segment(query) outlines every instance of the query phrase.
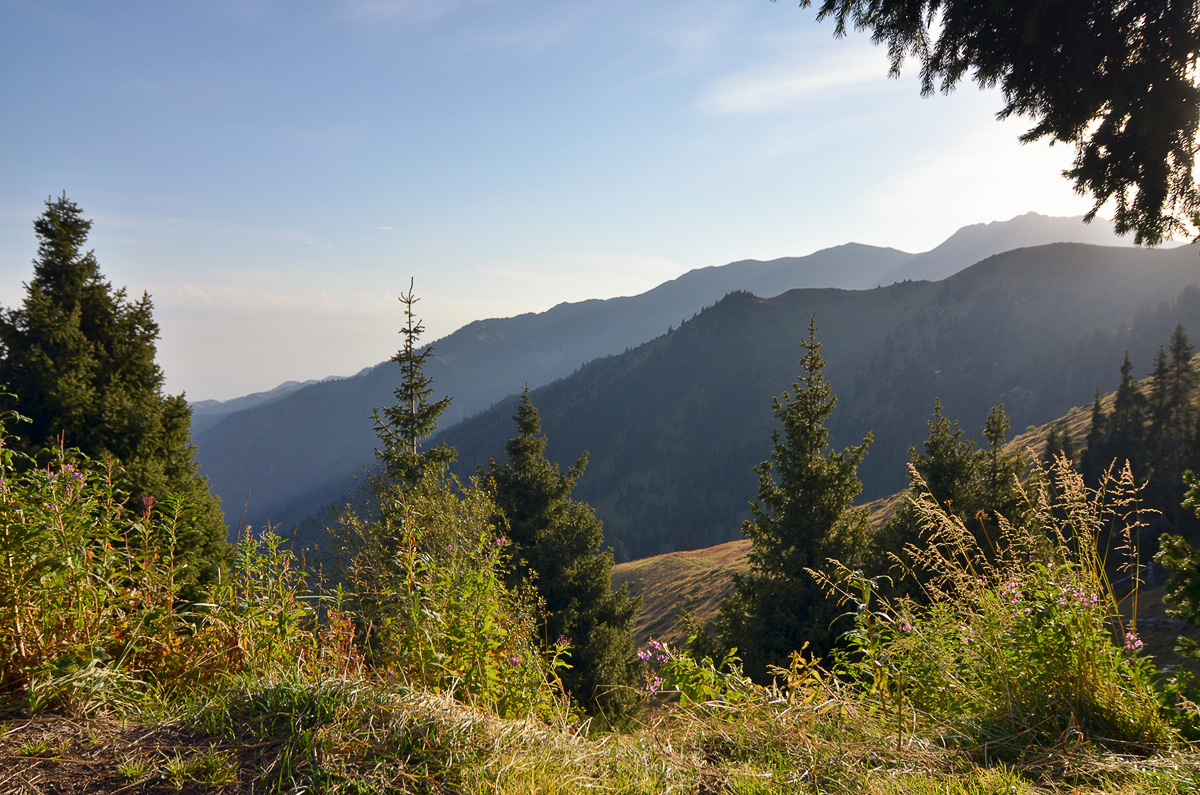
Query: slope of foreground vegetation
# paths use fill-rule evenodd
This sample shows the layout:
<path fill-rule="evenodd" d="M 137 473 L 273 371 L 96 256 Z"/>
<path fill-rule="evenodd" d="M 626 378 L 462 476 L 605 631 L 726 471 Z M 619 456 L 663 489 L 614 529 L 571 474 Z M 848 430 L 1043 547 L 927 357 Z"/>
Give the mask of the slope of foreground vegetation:
<path fill-rule="evenodd" d="M 881 602 L 872 583 L 856 572 L 836 571 L 825 579 L 855 618 L 844 653 L 826 670 L 800 655 L 765 688 L 743 678 L 733 657 L 717 664 L 655 642 L 644 649 L 643 710 L 626 731 L 609 732 L 569 704 L 558 681 L 563 646 L 541 652 L 530 636 L 529 615 L 496 576 L 506 565 L 504 542 L 486 522 L 492 507 L 471 487 L 416 495 L 370 537 L 394 541 L 391 555 L 359 558 L 334 590 L 315 583 L 275 535 L 242 539 L 229 569 L 201 603 L 179 602 L 173 529 L 188 506 L 166 500 L 135 515 L 122 511 L 103 470 L 66 454 L 45 469 L 17 469 L 4 457 L 0 503 L 0 792 L 427 793 L 832 793 L 1193 792 L 1200 786 L 1200 756 L 1188 741 L 1200 727 L 1200 715 L 1181 684 L 1161 674 L 1140 654 L 1137 627 L 1125 624 L 1093 549 L 1099 528 L 1116 524 L 1126 539 L 1137 538 L 1128 480 L 1118 478 L 1090 491 L 1066 468 L 1027 493 L 1030 520 L 1006 530 L 1004 555 L 981 555 L 969 533 L 928 499 L 917 500 L 931 543 L 916 559 L 931 571 L 923 601 Z"/>

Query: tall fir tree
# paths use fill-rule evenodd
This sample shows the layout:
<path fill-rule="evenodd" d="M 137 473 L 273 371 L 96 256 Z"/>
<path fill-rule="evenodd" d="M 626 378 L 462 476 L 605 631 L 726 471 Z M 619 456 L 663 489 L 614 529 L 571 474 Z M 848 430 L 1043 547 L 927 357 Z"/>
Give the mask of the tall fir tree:
<path fill-rule="evenodd" d="M 991 408 L 983 428 L 984 439 L 989 445 L 983 452 L 985 475 L 985 486 L 977 512 L 981 526 L 993 543 L 998 539 L 998 517 L 1002 516 L 1014 522 L 1018 520 L 1015 512 L 1022 500 L 1016 481 L 1025 472 L 1026 466 L 1021 453 L 1005 451 L 1006 437 L 1010 424 L 1003 403 Z"/>
<path fill-rule="evenodd" d="M 197 596 L 199 586 L 213 580 L 228 556 L 227 533 L 219 504 L 198 472 L 190 437 L 191 409 L 183 395 L 163 395 L 164 376 L 155 359 L 158 331 L 148 294 L 130 302 L 123 287 L 115 290 L 101 273 L 93 251 L 84 249 L 92 223 L 67 196 L 47 200 L 45 212 L 33 223 L 40 244 L 23 306 L 0 313 L 0 385 L 16 397 L 16 409 L 31 419 L 15 445 L 29 456 L 61 446 L 76 448 L 96 461 L 116 463 L 116 484 L 139 512 L 153 499 L 160 500 L 172 495 L 183 499 L 186 519 L 179 529 L 177 562 L 184 564 L 180 572 L 187 596 Z"/>
<path fill-rule="evenodd" d="M 1141 468 L 1145 443 L 1145 425 L 1147 410 L 1147 400 L 1133 374 L 1134 367 L 1126 350 L 1120 370 L 1120 382 L 1114 398 L 1112 415 L 1108 419 L 1108 432 L 1105 439 L 1104 451 L 1108 460 L 1102 464 L 1106 469 L 1120 456 L 1119 466 L 1128 460 L 1135 466 L 1135 471 Z"/>
<path fill-rule="evenodd" d="M 525 388 L 516 416 L 517 433 L 505 444 L 506 463 L 489 462 L 485 476 L 511 544 L 513 564 L 508 583 L 514 587 L 529 581 L 543 601 L 543 640 L 548 648 L 562 638 L 570 638 L 569 667 L 561 676 L 567 692 L 589 712 L 615 724 L 623 723 L 637 703 L 637 670 L 634 664 L 633 626 L 640 603 L 624 587 L 614 592 L 611 585 L 612 552 L 602 549 L 603 528 L 591 507 L 570 497 L 586 466 L 586 453 L 564 472 L 545 457 L 546 440 L 538 413 Z"/>
<path fill-rule="evenodd" d="M 1196 410 L 1193 396 L 1197 383 L 1197 374 L 1190 364 L 1195 351 L 1182 325 L 1176 325 L 1167 346 L 1158 348 L 1150 388 L 1147 435 L 1154 458 L 1146 465 L 1152 500 L 1161 505 L 1167 519 L 1176 525 L 1182 517 L 1179 507 L 1184 497 L 1183 473 L 1196 422 Z"/>
<path fill-rule="evenodd" d="M 414 306 L 419 299 L 415 297 L 412 279 L 409 290 L 398 298 L 404 307 L 405 322 L 400 332 L 404 339 L 402 347 L 391 358 L 401 369 L 401 383 L 394 391 L 396 403 L 392 406 L 374 410 L 373 417 L 381 446 L 376 451 L 376 456 L 384 472 L 400 485 L 410 487 L 420 483 L 427 471 L 437 472 L 449 465 L 455 457 L 453 449 L 445 445 L 422 451 L 421 442 L 436 433 L 438 420 L 452 402 L 448 395 L 436 401 L 431 400 L 434 392 L 432 379 L 424 373 L 425 366 L 434 353 L 432 344 L 419 349 L 419 341 L 425 327 L 415 315 Z"/>
<path fill-rule="evenodd" d="M 823 374 L 824 362 L 816 336 L 817 329 L 814 317 L 803 345 L 802 371 L 791 391 L 773 400 L 773 411 L 783 428 L 773 432 L 771 457 L 754 468 L 759 480 L 757 501 L 750 503 L 752 517 L 743 524 L 742 533 L 752 541 L 749 574 L 734 576 L 735 592 L 722 606 L 716 623 L 722 645 L 737 649 L 748 674 L 760 679 L 766 678 L 769 665 L 786 667 L 790 654 L 807 643 L 814 652 L 822 655 L 831 649 L 836 639 L 831 624 L 839 609 L 820 588 L 808 570 L 823 569 L 830 557 L 852 566 L 864 555 L 868 524 L 866 510 L 851 508 L 862 487 L 856 473 L 872 439 L 869 433 L 859 445 L 836 452 L 829 447 L 826 424 L 838 402 Z"/>
<path fill-rule="evenodd" d="M 1100 475 L 1111 461 L 1104 462 L 1104 441 L 1108 432 L 1108 418 L 1103 408 L 1101 391 L 1098 387 L 1095 391 L 1091 414 L 1089 431 L 1086 437 L 1083 450 L 1080 456 L 1080 467 L 1085 480 L 1090 483 L 1098 481 Z"/>

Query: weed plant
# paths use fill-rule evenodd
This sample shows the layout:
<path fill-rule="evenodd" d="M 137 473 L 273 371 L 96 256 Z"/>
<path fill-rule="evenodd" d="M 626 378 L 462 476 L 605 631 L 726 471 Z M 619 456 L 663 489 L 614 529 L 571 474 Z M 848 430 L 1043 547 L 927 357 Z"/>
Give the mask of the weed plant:
<path fill-rule="evenodd" d="M 926 533 L 926 544 L 905 551 L 925 575 L 923 600 L 879 601 L 873 581 L 843 569 L 837 579 L 823 578 L 853 606 L 855 622 L 840 669 L 865 690 L 901 734 L 906 721 L 932 721 L 978 748 L 986 758 L 1018 759 L 1026 748 L 1087 743 L 1132 750 L 1169 746 L 1175 734 L 1160 707 L 1152 662 L 1142 656 L 1136 627 L 1136 603 L 1141 577 L 1136 540 L 1144 519 L 1137 506 L 1137 488 L 1128 467 L 1105 477 L 1096 489 L 1088 489 L 1067 462 L 1059 460 L 1050 476 L 1036 477 L 1023 488 L 1027 520 L 1018 526 L 999 519 L 1001 537 L 993 541 L 994 553 L 926 493 L 914 499 Z M 1107 533 L 1119 540 L 1120 568 L 1129 572 L 1132 592 L 1118 595 L 1109 581 L 1099 539 Z M 1120 609 L 1122 597 L 1134 602 L 1133 618 L 1127 625 Z"/>
<path fill-rule="evenodd" d="M 536 609 L 529 595 L 510 591 L 504 583 L 508 540 L 498 535 L 490 522 L 497 511 L 489 495 L 481 489 L 431 471 L 414 487 L 405 489 L 382 478 L 373 482 L 375 510 L 343 510 L 334 529 L 335 549 L 342 564 L 342 575 L 358 624 L 362 647 L 372 668 L 411 687 L 435 693 L 452 692 L 473 704 L 506 716 L 554 712 L 564 705 L 554 671 L 567 647 L 560 644 L 547 659 L 536 642 Z"/>
<path fill-rule="evenodd" d="M 219 581 L 198 604 L 180 600 L 177 531 L 189 508 L 168 498 L 129 511 L 103 468 L 65 450 L 51 466 L 33 469 L 0 447 L 0 708 L 23 718 L 0 726 L 0 790 L 28 770 L 62 747 L 52 734 L 24 734 L 38 713 L 56 712 L 62 720 L 106 714 L 189 726 L 195 744 L 174 754 L 123 747 L 113 752 L 112 787 L 164 785 L 213 791 L 345 793 L 577 793 L 583 791 L 745 793 L 1032 793 L 1045 791 L 1183 793 L 1200 789 L 1200 759 L 1175 737 L 1173 711 L 1160 705 L 1152 666 L 1140 656 L 1135 625 L 1124 623 L 1095 542 L 1102 529 L 1123 538 L 1134 583 L 1138 583 L 1136 492 L 1126 471 L 1090 491 L 1064 466 L 1027 488 L 1028 518 L 1017 527 L 1001 522 L 1000 554 L 984 554 L 964 527 L 927 498 L 917 498 L 929 544 L 909 553 L 931 573 L 922 599 L 887 602 L 867 576 L 842 570 L 824 581 L 842 594 L 855 618 L 848 651 L 830 672 L 799 651 L 768 688 L 742 676 L 735 655 L 714 663 L 658 643 L 643 651 L 649 713 L 627 734 L 599 733 L 568 706 L 554 675 L 560 648 L 547 659 L 533 640 L 536 604 L 503 586 L 508 547 L 488 523 L 495 510 L 475 487 L 431 479 L 406 492 L 381 484 L 375 509 L 342 513 L 337 537 L 345 564 L 333 589 L 322 587 L 275 533 L 242 534 Z"/>

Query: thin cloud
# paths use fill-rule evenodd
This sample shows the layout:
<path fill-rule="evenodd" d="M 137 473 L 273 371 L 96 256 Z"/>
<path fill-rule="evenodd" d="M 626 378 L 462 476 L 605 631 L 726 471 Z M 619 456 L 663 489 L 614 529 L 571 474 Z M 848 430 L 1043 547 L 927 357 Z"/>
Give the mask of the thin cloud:
<path fill-rule="evenodd" d="M 699 107 L 706 112 L 719 115 L 732 114 L 756 114 L 786 109 L 829 94 L 836 89 L 842 95 L 850 87 L 879 83 L 887 74 L 887 61 L 883 56 L 865 52 L 851 58 L 843 57 L 837 62 L 815 65 L 815 59 L 780 61 L 721 78 L 712 83 L 699 101 Z"/>

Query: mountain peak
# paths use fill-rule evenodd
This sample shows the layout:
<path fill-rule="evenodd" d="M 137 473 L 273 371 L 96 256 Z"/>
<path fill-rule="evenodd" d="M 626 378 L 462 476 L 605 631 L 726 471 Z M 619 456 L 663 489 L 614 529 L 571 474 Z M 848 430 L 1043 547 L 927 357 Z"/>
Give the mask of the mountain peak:
<path fill-rule="evenodd" d="M 916 280 L 941 280 L 983 259 L 1010 250 L 1057 243 L 1079 243 L 1109 246 L 1132 246 L 1131 241 L 1116 234 L 1110 221 L 1098 217 L 1089 223 L 1081 216 L 1063 217 L 1029 212 L 1007 220 L 973 224 L 960 228 L 936 248 L 918 255 L 889 275 L 891 281 Z"/>

